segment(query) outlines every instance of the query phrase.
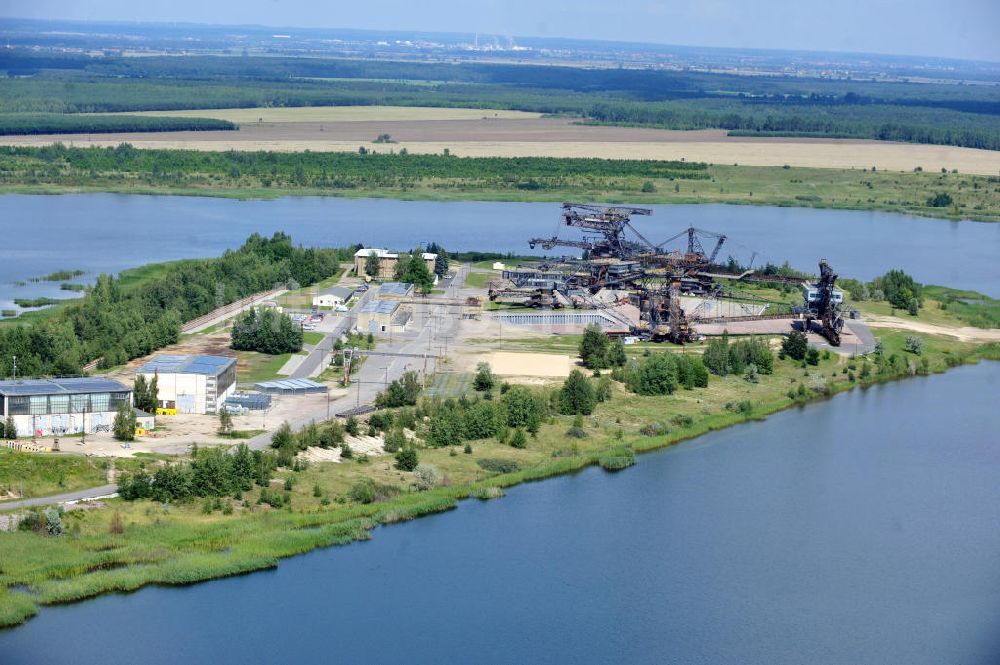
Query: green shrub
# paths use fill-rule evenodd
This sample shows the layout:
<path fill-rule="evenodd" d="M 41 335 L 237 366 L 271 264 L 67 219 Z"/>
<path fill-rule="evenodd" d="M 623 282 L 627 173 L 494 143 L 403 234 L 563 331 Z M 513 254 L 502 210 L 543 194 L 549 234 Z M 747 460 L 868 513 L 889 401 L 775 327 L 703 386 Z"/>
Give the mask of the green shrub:
<path fill-rule="evenodd" d="M 419 463 L 418 455 L 416 449 L 410 445 L 396 452 L 395 459 L 395 467 L 400 470 L 405 471 L 412 471 L 416 469 Z"/>
<path fill-rule="evenodd" d="M 636 460 L 634 452 L 629 448 L 620 446 L 611 449 L 601 455 L 598 461 L 601 467 L 608 471 L 616 471 L 624 469 L 635 464 Z"/>
<path fill-rule="evenodd" d="M 499 458 L 482 458 L 477 460 L 477 464 L 483 469 L 492 473 L 503 474 L 513 473 L 521 469 L 518 461 Z"/>

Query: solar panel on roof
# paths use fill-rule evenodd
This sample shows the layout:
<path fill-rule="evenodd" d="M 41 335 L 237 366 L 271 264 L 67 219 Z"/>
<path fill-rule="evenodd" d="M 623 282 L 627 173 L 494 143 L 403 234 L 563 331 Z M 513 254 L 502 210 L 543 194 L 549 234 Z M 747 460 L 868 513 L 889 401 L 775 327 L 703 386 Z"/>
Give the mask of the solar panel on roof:
<path fill-rule="evenodd" d="M 126 392 L 130 389 L 116 381 L 99 377 L 74 377 L 76 378 L 53 379 L 33 379 L 0 381 L 0 394 L 13 395 L 38 395 L 82 393 Z"/>
<path fill-rule="evenodd" d="M 327 391 L 327 387 L 323 384 L 307 379 L 285 379 L 279 380 L 261 382 L 255 383 L 255 388 L 263 392 L 272 393 L 297 394 L 315 393 Z"/>
<path fill-rule="evenodd" d="M 159 354 L 138 369 L 138 373 L 150 374 L 156 372 L 168 374 L 172 373 L 216 375 L 231 364 L 235 362 L 235 358 L 222 356 L 175 354 Z"/>

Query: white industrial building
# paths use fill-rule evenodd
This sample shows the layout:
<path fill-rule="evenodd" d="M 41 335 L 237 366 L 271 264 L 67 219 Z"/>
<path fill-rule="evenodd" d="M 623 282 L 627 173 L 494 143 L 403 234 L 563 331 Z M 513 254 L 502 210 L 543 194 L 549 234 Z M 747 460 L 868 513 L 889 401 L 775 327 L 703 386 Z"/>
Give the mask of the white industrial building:
<path fill-rule="evenodd" d="M 166 413 L 216 414 L 227 398 L 236 391 L 236 359 L 231 357 L 207 355 L 159 354 L 138 369 L 136 375 L 144 375 L 148 381 L 157 376 L 159 408 Z"/>
<path fill-rule="evenodd" d="M 313 298 L 312 303 L 314 308 L 334 308 L 346 304 L 354 294 L 354 289 L 342 286 L 336 286 L 322 292 Z"/>
<path fill-rule="evenodd" d="M 60 435 L 84 432 L 110 431 L 120 402 L 132 405 L 132 391 L 120 382 L 98 377 L 82 377 L 59 379 L 33 379 L 0 381 L 0 418 L 12 417 L 16 426 L 18 436 L 37 436 Z"/>

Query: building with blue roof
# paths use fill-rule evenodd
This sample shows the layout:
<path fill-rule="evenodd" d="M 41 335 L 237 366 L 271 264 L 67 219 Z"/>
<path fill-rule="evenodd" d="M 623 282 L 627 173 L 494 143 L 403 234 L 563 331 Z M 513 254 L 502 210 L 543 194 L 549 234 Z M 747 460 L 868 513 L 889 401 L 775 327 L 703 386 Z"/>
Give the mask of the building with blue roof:
<path fill-rule="evenodd" d="M 42 436 L 86 432 L 109 431 L 120 403 L 132 404 L 132 390 L 119 382 L 101 377 L 81 377 L 57 379 L 29 379 L 0 381 L 0 418 L 12 417 L 19 436 Z"/>
<path fill-rule="evenodd" d="M 375 299 L 365 302 L 357 311 L 357 317 L 356 328 L 360 331 L 365 331 L 375 333 L 383 333 L 387 332 L 400 333 L 405 331 L 411 317 L 409 310 L 396 301 Z"/>
<path fill-rule="evenodd" d="M 413 285 L 405 282 L 385 282 L 379 287 L 378 296 L 381 299 L 402 299 L 412 296 Z"/>
<path fill-rule="evenodd" d="M 157 378 L 159 406 L 158 412 L 168 414 L 185 413 L 214 414 L 236 389 L 236 358 L 225 356 L 177 354 L 159 354 L 138 368 L 137 375 L 144 375 L 148 381 Z"/>

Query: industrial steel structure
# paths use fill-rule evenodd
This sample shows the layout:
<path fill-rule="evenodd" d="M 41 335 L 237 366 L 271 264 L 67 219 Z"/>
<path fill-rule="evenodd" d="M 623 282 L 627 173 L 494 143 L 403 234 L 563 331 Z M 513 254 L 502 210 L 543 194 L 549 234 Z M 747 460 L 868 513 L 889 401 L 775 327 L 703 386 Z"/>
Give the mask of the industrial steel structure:
<path fill-rule="evenodd" d="M 631 334 L 647 339 L 683 343 L 697 337 L 693 324 L 697 319 L 718 317 L 720 298 L 747 305 L 740 315 L 741 319 L 793 314 L 790 304 L 766 299 L 754 293 L 732 289 L 733 282 L 759 282 L 800 286 L 802 278 L 776 274 L 759 274 L 751 268 L 734 271 L 735 263 L 719 264 L 721 251 L 729 238 L 725 235 L 691 226 L 656 245 L 631 224 L 632 215 L 651 216 L 652 209 L 629 207 L 563 203 L 560 225 L 580 230 L 581 238 L 535 237 L 528 240 L 529 247 L 550 250 L 560 246 L 583 251 L 582 259 L 568 258 L 505 269 L 489 286 L 490 301 L 531 307 L 599 309 L 614 312 L 617 305 L 599 301 L 594 295 L 607 288 L 627 292 L 627 302 L 636 308 L 638 317 L 629 324 Z M 831 306 L 840 302 L 822 262 L 820 282 L 815 287 L 820 299 L 799 309 L 806 317 L 822 320 L 824 335 L 836 344 L 843 321 Z M 716 306 L 697 306 L 688 314 L 681 305 L 681 295 L 701 296 Z M 684 245 L 671 247 L 672 243 L 683 239 Z"/>

